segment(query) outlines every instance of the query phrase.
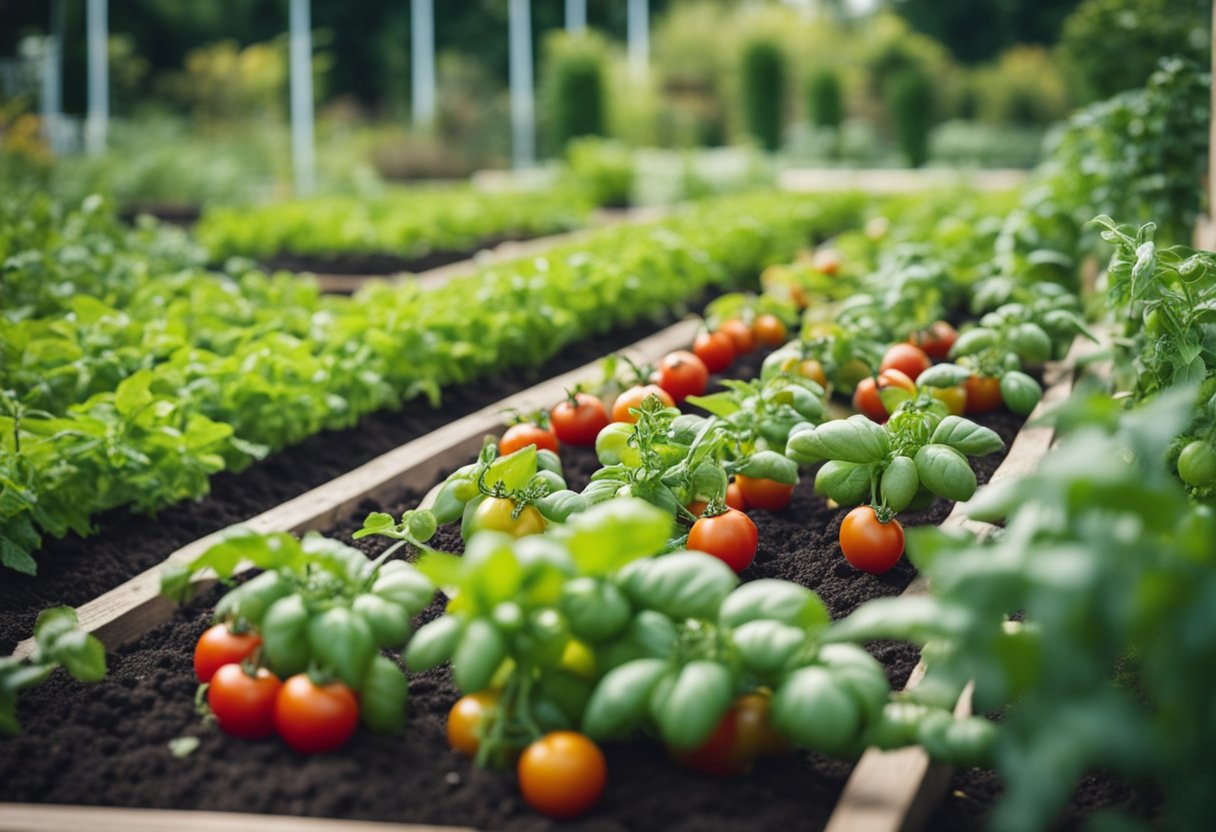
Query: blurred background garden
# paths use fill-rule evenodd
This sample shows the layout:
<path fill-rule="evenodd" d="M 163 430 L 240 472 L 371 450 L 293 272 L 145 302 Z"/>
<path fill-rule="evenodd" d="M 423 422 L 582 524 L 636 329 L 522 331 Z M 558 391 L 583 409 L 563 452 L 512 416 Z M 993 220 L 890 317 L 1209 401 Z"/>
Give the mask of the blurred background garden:
<path fill-rule="evenodd" d="M 0 0 L 0 188 L 37 189 L 70 203 L 101 192 L 124 214 L 143 210 L 190 219 L 206 206 L 271 201 L 307 192 L 369 199 L 404 181 L 465 179 L 477 171 L 514 168 L 532 171 L 526 182 L 572 185 L 600 206 L 644 205 L 772 183 L 784 170 L 927 167 L 1024 169 L 1035 165 L 1053 128 L 1080 106 L 1144 84 L 1159 56 L 1176 53 L 1209 62 L 1211 4 L 1189 0 L 549 0 L 459 0 L 374 2 L 261 0 L 123 0 Z M 313 111 L 295 114 L 315 127 L 315 149 L 305 181 L 293 156 L 289 22 L 304 7 Z M 89 29 L 103 34 L 90 66 Z M 520 110 L 521 89 L 534 96 Z"/>

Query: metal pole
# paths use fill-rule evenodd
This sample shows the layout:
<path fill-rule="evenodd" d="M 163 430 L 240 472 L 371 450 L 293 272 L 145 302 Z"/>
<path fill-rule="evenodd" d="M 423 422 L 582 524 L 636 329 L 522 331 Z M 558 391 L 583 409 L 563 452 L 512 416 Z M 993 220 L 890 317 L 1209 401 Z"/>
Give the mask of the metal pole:
<path fill-rule="evenodd" d="M 436 76 L 434 42 L 434 15 L 433 0 L 411 0 L 411 79 L 412 91 L 411 100 L 414 126 L 430 126 L 434 121 L 436 105 Z"/>
<path fill-rule="evenodd" d="M 89 154 L 99 154 L 105 150 L 109 113 L 108 60 L 107 42 L 108 38 L 108 0 L 87 0 L 86 14 L 88 77 L 87 113 L 85 131 L 86 147 Z"/>
<path fill-rule="evenodd" d="M 62 105 L 62 60 L 63 0 L 51 0 L 50 26 L 44 49 L 41 79 L 41 112 L 44 135 L 52 151 L 58 155 L 64 152 L 61 123 Z"/>
<path fill-rule="evenodd" d="M 289 12 L 290 40 L 290 101 L 293 165 L 295 187 L 297 194 L 306 195 L 314 191 L 315 181 L 314 124 L 312 74 L 312 55 L 309 0 L 291 0 Z"/>
<path fill-rule="evenodd" d="M 513 166 L 517 169 L 532 167 L 535 161 L 535 129 L 530 4 L 530 0 L 510 0 L 509 11 L 509 74 L 512 132 L 512 148 Z"/>
<path fill-rule="evenodd" d="M 628 58 L 631 70 L 635 77 L 642 78 L 646 76 L 648 70 L 649 48 L 649 5 L 648 0 L 629 0 L 627 19 L 627 46 Z"/>
<path fill-rule="evenodd" d="M 565 5 L 565 27 L 567 32 L 573 34 L 578 34 L 585 30 L 587 23 L 587 7 L 586 0 L 566 0 Z"/>

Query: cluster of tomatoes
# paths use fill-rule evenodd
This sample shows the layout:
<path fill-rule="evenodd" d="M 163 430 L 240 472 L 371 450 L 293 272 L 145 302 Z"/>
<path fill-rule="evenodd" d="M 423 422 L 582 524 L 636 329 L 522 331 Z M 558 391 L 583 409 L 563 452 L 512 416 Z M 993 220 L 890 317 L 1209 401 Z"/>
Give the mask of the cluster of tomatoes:
<path fill-rule="evenodd" d="M 359 720 L 359 702 L 353 690 L 339 680 L 319 685 L 305 672 L 282 681 L 265 667 L 253 668 L 250 663 L 261 645 L 261 637 L 252 632 L 237 632 L 222 622 L 207 629 L 197 642 L 194 654 L 194 670 L 199 683 L 207 685 L 207 703 L 221 730 L 232 736 L 248 739 L 261 739 L 276 733 L 296 752 L 302 754 L 326 753 L 342 747 L 353 735 Z"/>

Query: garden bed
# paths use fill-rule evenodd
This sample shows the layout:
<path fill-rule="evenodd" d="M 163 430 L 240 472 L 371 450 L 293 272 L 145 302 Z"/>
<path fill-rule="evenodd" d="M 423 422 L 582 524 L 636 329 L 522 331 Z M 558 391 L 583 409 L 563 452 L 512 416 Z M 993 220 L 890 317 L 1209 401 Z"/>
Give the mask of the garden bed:
<path fill-rule="evenodd" d="M 405 739 L 383 739 L 361 732 L 345 751 L 325 757 L 301 759 L 277 742 L 242 743 L 203 728 L 193 710 L 192 645 L 208 622 L 215 589 L 113 656 L 111 678 L 89 689 L 59 675 L 21 702 L 26 734 L 5 746 L 0 757 L 0 800 L 252 811 L 522 829 L 546 828 L 552 824 L 525 807 L 511 777 L 477 771 L 448 748 L 444 728 L 447 709 L 457 696 L 446 667 L 411 677 L 410 719 Z M 762 763 L 754 776 L 730 781 L 707 780 L 670 763 L 654 743 L 640 742 L 607 746 L 611 782 L 603 803 L 578 825 L 590 829 L 640 828 L 733 829 L 824 826 L 853 767 L 812 753 Z M 844 510 L 832 510 L 813 490 L 813 477 L 805 476 L 789 508 L 777 514 L 754 513 L 761 539 L 759 554 L 743 578 L 783 577 L 820 591 L 834 618 L 846 614 L 867 599 L 901 593 L 915 575 L 907 561 L 879 578 L 856 571 L 841 559 L 836 537 Z M 878 643 L 871 646 L 895 686 L 902 686 L 918 659 L 914 647 Z M 579 488 L 599 465 L 588 451 L 568 450 L 564 456 L 571 487 Z M 417 504 L 432 482 L 413 482 L 404 496 L 388 505 L 366 502 L 356 515 L 380 507 L 397 513 Z M 1022 420 L 1001 412 L 983 420 L 1010 442 Z M 200 737 L 199 749 L 181 760 L 172 757 L 167 742 L 182 735 Z M 950 505 L 940 501 L 929 510 L 906 518 L 907 524 L 942 522 Z M 435 544 L 459 551 L 460 538 L 453 528 L 444 528 Z M 1001 460 L 996 457 L 977 460 L 978 479 L 986 482 Z M 348 540 L 358 522 L 347 522 L 332 531 Z M 369 552 L 383 548 L 383 543 L 360 541 Z M 441 607 L 435 603 L 422 617 L 435 616 Z"/>

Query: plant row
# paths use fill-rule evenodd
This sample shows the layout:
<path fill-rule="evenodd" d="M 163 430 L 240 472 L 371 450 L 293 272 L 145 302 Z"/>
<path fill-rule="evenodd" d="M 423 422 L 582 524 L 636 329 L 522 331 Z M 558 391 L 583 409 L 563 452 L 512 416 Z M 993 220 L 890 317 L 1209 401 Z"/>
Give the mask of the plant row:
<path fill-rule="evenodd" d="M 26 331 L 31 339 L 6 352 L 10 366 L 46 355 L 65 343 L 83 351 L 82 360 L 61 366 L 70 402 L 81 384 L 90 389 L 101 365 L 118 384 L 56 412 L 42 406 L 42 387 L 21 387 L 3 397 L 5 414 L 0 417 L 0 532 L 4 565 L 31 573 L 41 534 L 88 533 L 91 515 L 122 504 L 143 512 L 205 493 L 212 473 L 236 467 L 325 429 L 351 427 L 362 415 L 423 396 L 437 404 L 442 386 L 469 381 L 506 367 L 539 365 L 576 340 L 643 320 L 660 321 L 708 290 L 750 278 L 770 262 L 791 256 L 807 238 L 855 222 L 863 201 L 849 195 L 774 203 L 764 195 L 707 202 L 659 224 L 604 229 L 541 257 L 492 266 L 433 291 L 379 283 L 351 298 L 321 297 L 313 284 L 250 272 L 237 277 L 188 271 L 147 279 L 123 309 L 78 295 L 60 303 L 80 312 L 62 319 L 9 320 L 10 331 Z M 110 339 L 158 337 L 164 342 L 150 353 L 115 350 Z M 17 270 L 17 283 L 32 280 Z"/>
<path fill-rule="evenodd" d="M 481 193 L 466 187 L 418 188 L 390 189 L 377 196 L 326 196 L 277 202 L 260 206 L 207 208 L 195 231 L 199 240 L 218 260 L 233 256 L 266 258 L 281 254 L 333 255 L 342 253 L 393 254 L 409 260 L 437 252 L 471 252 L 476 246 L 491 239 L 532 237 L 569 230 L 585 225 L 591 206 L 574 190 L 555 189 Z"/>

